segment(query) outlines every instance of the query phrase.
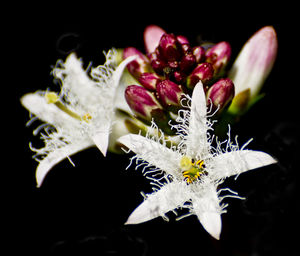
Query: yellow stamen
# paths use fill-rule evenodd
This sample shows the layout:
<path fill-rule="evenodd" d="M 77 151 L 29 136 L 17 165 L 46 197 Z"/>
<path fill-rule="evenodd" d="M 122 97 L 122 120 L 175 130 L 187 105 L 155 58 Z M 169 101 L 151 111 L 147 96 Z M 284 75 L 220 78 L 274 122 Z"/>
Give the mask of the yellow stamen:
<path fill-rule="evenodd" d="M 181 157 L 180 166 L 183 171 L 183 173 L 182 173 L 187 183 L 191 183 L 198 179 L 201 175 L 205 173 L 205 172 L 203 169 L 204 162 L 203 160 L 199 160 L 195 162 L 194 159 L 192 159 L 186 156 Z"/>
<path fill-rule="evenodd" d="M 197 165 L 198 168 L 202 168 L 202 167 L 204 163 L 204 161 L 203 160 L 199 160 L 194 164 Z"/>
<path fill-rule="evenodd" d="M 60 101 L 58 96 L 56 93 L 52 92 L 49 92 L 45 94 L 45 98 L 47 103 L 50 104 L 54 104 L 61 110 L 70 116 L 80 121 L 82 121 L 89 122 L 92 118 L 92 116 L 88 113 L 86 114 L 82 117 L 76 113 L 69 109 Z"/>

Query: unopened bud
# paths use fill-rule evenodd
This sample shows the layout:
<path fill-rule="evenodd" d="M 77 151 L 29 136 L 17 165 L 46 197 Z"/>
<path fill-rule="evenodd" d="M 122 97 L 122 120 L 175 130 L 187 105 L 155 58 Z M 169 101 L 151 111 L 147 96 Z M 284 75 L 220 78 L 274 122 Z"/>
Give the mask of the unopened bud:
<path fill-rule="evenodd" d="M 164 68 L 167 67 L 167 63 L 159 57 L 158 51 L 156 51 L 149 54 L 148 55 L 149 60 L 150 58 L 150 63 L 153 69 L 153 70 L 159 74 L 163 74 Z"/>
<path fill-rule="evenodd" d="M 228 78 L 224 78 L 219 80 L 210 87 L 207 93 L 208 104 L 212 104 L 211 105 L 213 111 L 218 110 L 219 114 L 232 99 L 233 99 L 235 90 L 234 89 L 234 85 L 232 81 Z"/>
<path fill-rule="evenodd" d="M 196 62 L 199 63 L 203 62 L 205 59 L 205 49 L 201 46 L 197 46 L 193 48 L 192 51 L 192 52 L 196 59 Z"/>
<path fill-rule="evenodd" d="M 191 53 L 187 53 L 189 54 L 185 54 L 182 58 L 180 64 L 180 70 L 184 72 L 187 72 L 191 70 L 195 67 L 196 63 L 196 59 L 194 55 Z"/>
<path fill-rule="evenodd" d="M 181 35 L 177 35 L 179 36 L 176 36 L 177 41 L 182 45 L 186 44 L 189 45 L 189 41 L 188 40 L 185 36 Z"/>
<path fill-rule="evenodd" d="M 155 50 L 158 45 L 162 35 L 165 34 L 165 31 L 161 28 L 158 26 L 154 25 L 150 25 L 146 27 L 144 31 L 144 40 L 145 48 L 147 53 L 151 53 L 155 51 Z"/>
<path fill-rule="evenodd" d="M 183 92 L 179 85 L 169 80 L 163 80 L 157 84 L 157 97 L 163 106 L 176 113 L 178 112 L 178 108 L 181 106 L 180 101 L 183 95 Z"/>
<path fill-rule="evenodd" d="M 186 78 L 186 74 L 180 71 L 175 71 L 173 74 L 173 78 L 174 78 L 176 82 L 180 83 L 184 81 L 183 80 Z"/>
<path fill-rule="evenodd" d="M 165 33 L 161 38 L 159 44 L 159 49 L 160 53 L 165 60 L 168 61 L 175 61 L 180 59 L 181 55 L 182 54 L 180 45 L 176 38 L 173 34 L 169 34 Z"/>
<path fill-rule="evenodd" d="M 161 81 L 160 77 L 155 73 L 145 73 L 141 74 L 138 80 L 143 87 L 151 91 L 155 91 L 156 90 L 156 86 L 159 81 Z"/>
<path fill-rule="evenodd" d="M 131 56 L 137 55 L 137 58 L 129 63 L 127 66 L 128 71 L 137 79 L 138 79 L 141 74 L 146 72 L 150 72 L 151 71 L 151 67 L 148 59 L 145 55 L 135 48 L 133 47 L 128 47 L 124 49 L 123 54 L 123 59 L 125 59 Z"/>
<path fill-rule="evenodd" d="M 189 44 L 182 44 L 181 47 L 184 54 L 191 52 L 191 48 Z"/>
<path fill-rule="evenodd" d="M 162 110 L 162 106 L 158 103 L 153 94 L 146 89 L 140 86 L 136 85 L 131 85 L 126 88 L 125 93 L 125 98 L 129 106 L 134 113 L 135 113 L 137 117 L 141 118 L 143 120 L 150 122 L 152 118 L 152 112 L 155 110 Z"/>
<path fill-rule="evenodd" d="M 225 67 L 229 61 L 231 54 L 231 47 L 229 43 L 224 41 L 215 45 L 211 48 L 207 50 L 206 55 L 206 62 L 208 62 L 212 64 L 215 70 L 215 73 L 219 73 Z"/>
<path fill-rule="evenodd" d="M 202 63 L 198 65 L 187 78 L 186 84 L 189 89 L 193 89 L 196 84 L 201 80 L 201 81 L 203 84 L 204 85 L 213 78 L 214 73 L 214 69 L 211 63 Z"/>
<path fill-rule="evenodd" d="M 236 89 L 236 95 L 245 90 L 250 88 L 250 94 L 251 100 L 258 95 L 263 84 L 271 71 L 274 64 L 276 58 L 278 45 L 276 33 L 273 27 L 267 26 L 262 28 L 253 35 L 246 43 L 243 47 L 229 72 L 229 76 L 233 81 L 235 85 Z"/>

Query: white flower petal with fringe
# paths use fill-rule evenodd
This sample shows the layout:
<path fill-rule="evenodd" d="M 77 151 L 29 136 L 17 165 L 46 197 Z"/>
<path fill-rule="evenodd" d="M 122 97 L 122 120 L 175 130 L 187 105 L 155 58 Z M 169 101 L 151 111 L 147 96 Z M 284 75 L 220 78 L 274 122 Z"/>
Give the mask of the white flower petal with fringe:
<path fill-rule="evenodd" d="M 118 141 L 136 154 L 131 160 L 131 164 L 136 161 L 138 167 L 143 165 L 143 171 L 146 177 L 151 180 L 154 192 L 146 195 L 144 200 L 129 217 L 126 224 L 136 224 L 150 220 L 159 216 L 166 218 L 166 213 L 177 208 L 187 208 L 190 212 L 185 216 L 195 214 L 206 231 L 216 239 L 219 239 L 221 231 L 221 214 L 225 212 L 226 205 L 220 203 L 225 197 L 242 198 L 228 188 L 217 190 L 217 186 L 221 184 L 226 177 L 239 174 L 245 171 L 271 164 L 276 163 L 275 159 L 266 153 L 252 150 L 244 150 L 245 144 L 240 150 L 237 144 L 231 142 L 229 133 L 227 142 L 223 143 L 218 142 L 209 132 L 213 130 L 212 124 L 208 119 L 207 106 L 202 84 L 200 81 L 194 89 L 191 100 L 187 95 L 187 108 L 179 111 L 176 125 L 171 126 L 177 130 L 180 141 L 176 146 L 168 144 L 162 131 L 158 131 L 156 136 L 149 133 L 146 137 L 139 135 L 125 135 Z M 153 122 L 153 128 L 157 127 Z M 226 196 L 223 192 L 229 192 Z"/>
<path fill-rule="evenodd" d="M 47 91 L 26 94 L 21 99 L 21 104 L 35 116 L 32 120 L 39 119 L 46 123 L 40 126 L 35 133 L 38 133 L 43 127 L 45 133 L 40 134 L 45 143 L 45 147 L 38 149 L 31 147 L 36 153 L 36 158 L 39 162 L 36 172 L 37 186 L 41 185 L 46 175 L 52 167 L 64 159 L 74 154 L 91 146 L 96 145 L 105 157 L 108 147 L 110 130 L 114 122 L 117 90 L 121 76 L 126 65 L 134 59 L 134 56 L 128 58 L 116 66 L 116 50 L 110 50 L 106 55 L 106 60 L 105 64 L 92 69 L 90 75 L 83 69 L 81 60 L 73 53 L 68 56 L 65 62 L 59 61 L 53 71 L 53 76 L 61 81 L 61 90 L 59 94 Z"/>

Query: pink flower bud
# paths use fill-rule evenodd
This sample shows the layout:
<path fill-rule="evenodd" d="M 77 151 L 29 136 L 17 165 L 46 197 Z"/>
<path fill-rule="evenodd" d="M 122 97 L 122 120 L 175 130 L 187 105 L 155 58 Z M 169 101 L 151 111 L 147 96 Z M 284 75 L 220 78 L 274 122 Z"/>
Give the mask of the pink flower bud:
<path fill-rule="evenodd" d="M 180 65 L 180 70 L 184 72 L 187 72 L 194 68 L 196 64 L 196 58 L 192 53 L 188 53 L 184 55 L 181 60 Z"/>
<path fill-rule="evenodd" d="M 233 99 L 235 90 L 234 89 L 234 85 L 232 81 L 228 78 L 224 78 L 226 79 L 221 79 L 219 80 L 210 87 L 207 93 L 208 104 L 211 104 L 212 110 L 214 111 L 218 109 L 218 113 L 220 113 L 231 100 Z"/>
<path fill-rule="evenodd" d="M 179 85 L 169 80 L 163 80 L 157 84 L 157 89 L 156 87 L 157 93 L 157 97 L 163 106 L 167 108 L 172 111 L 177 113 L 178 109 L 181 105 L 180 106 L 180 101 L 183 95 L 183 92 Z"/>
<path fill-rule="evenodd" d="M 212 79 L 214 74 L 214 69 L 211 63 L 202 63 L 198 65 L 187 78 L 187 87 L 191 89 L 193 89 L 196 84 L 201 80 L 201 81 L 203 84 L 204 85 Z"/>
<path fill-rule="evenodd" d="M 176 37 L 177 41 L 182 45 L 186 44 L 189 45 L 189 41 L 188 40 L 185 36 L 179 35 L 177 36 Z"/>
<path fill-rule="evenodd" d="M 165 60 L 168 61 L 175 61 L 180 59 L 182 53 L 181 51 L 181 47 L 176 38 L 173 34 L 169 34 L 165 33 L 161 38 L 159 44 L 159 49 L 160 53 Z"/>
<path fill-rule="evenodd" d="M 134 60 L 130 62 L 127 66 L 128 71 L 137 79 L 138 79 L 141 74 L 146 72 L 150 72 L 151 71 L 151 67 L 148 58 L 138 50 L 136 48 L 132 47 L 128 47 L 124 49 L 123 54 L 123 59 L 125 59 L 131 56 L 137 55 L 138 57 Z"/>
<path fill-rule="evenodd" d="M 155 51 L 155 50 L 158 45 L 162 35 L 165 34 L 165 31 L 161 28 L 158 26 L 154 25 L 150 25 L 146 27 L 144 31 L 144 40 L 145 48 L 147 53 L 151 53 Z"/>
<path fill-rule="evenodd" d="M 199 63 L 203 62 L 205 59 L 205 49 L 201 46 L 197 46 L 193 48 L 192 51 L 192 52 L 196 59 L 196 62 Z"/>
<path fill-rule="evenodd" d="M 229 72 L 229 76 L 233 81 L 235 85 L 236 91 L 236 95 L 250 88 L 250 98 L 251 100 L 258 95 L 263 84 L 271 71 L 275 61 L 277 53 L 278 45 L 277 39 L 276 32 L 273 27 L 269 26 L 265 26 L 255 33 L 246 43 L 243 47 Z"/>
<path fill-rule="evenodd" d="M 208 62 L 212 64 L 215 70 L 215 73 L 219 73 L 227 64 L 229 61 L 231 54 L 231 47 L 229 43 L 224 41 L 215 45 L 211 48 L 208 49 L 206 53 L 206 62 Z"/>
<path fill-rule="evenodd" d="M 136 85 L 131 85 L 126 88 L 125 93 L 125 98 L 129 106 L 134 113 L 143 120 L 148 121 L 150 122 L 152 118 L 152 112 L 159 109 L 162 110 L 162 108 L 153 95 L 153 94 L 146 89 L 140 86 Z"/>
<path fill-rule="evenodd" d="M 161 81 L 160 77 L 157 74 L 153 73 L 145 73 L 141 74 L 138 80 L 144 88 L 145 88 L 151 91 L 155 91 L 157 83 Z"/>

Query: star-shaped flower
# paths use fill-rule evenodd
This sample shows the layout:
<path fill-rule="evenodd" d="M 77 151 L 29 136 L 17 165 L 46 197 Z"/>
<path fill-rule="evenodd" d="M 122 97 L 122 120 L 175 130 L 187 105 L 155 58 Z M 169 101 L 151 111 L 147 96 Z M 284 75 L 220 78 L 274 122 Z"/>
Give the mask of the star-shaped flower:
<path fill-rule="evenodd" d="M 86 71 L 83 70 L 81 61 L 73 53 L 68 56 L 65 63 L 59 61 L 53 71 L 54 78 L 60 79 L 62 85 L 60 94 L 48 91 L 40 91 L 24 95 L 21 99 L 21 102 L 35 117 L 31 120 L 40 119 L 46 123 L 39 127 L 34 133 L 38 133 L 43 127 L 45 132 L 41 136 L 45 143 L 45 147 L 38 149 L 32 148 L 36 153 L 35 157 L 39 162 L 36 172 L 37 185 L 40 186 L 49 170 L 55 165 L 64 159 L 95 144 L 105 156 L 108 147 L 110 131 L 115 117 L 115 111 L 117 92 L 120 78 L 126 65 L 136 57 L 133 56 L 123 61 L 116 68 L 116 60 L 117 54 L 115 50 L 110 50 L 106 56 L 106 63 L 97 67 L 92 69 L 89 77 Z"/>
<path fill-rule="evenodd" d="M 202 83 L 200 81 L 194 89 L 192 96 L 191 103 L 187 104 L 188 109 L 179 111 L 178 123 L 175 127 L 181 140 L 177 146 L 170 146 L 159 130 L 157 136 L 143 136 L 131 134 L 122 137 L 118 140 L 137 155 L 133 157 L 137 162 L 138 166 L 144 166 L 143 172 L 154 184 L 153 193 L 146 195 L 144 202 L 139 205 L 128 218 L 126 224 L 136 224 L 148 221 L 159 216 L 166 218 L 166 213 L 177 208 L 187 208 L 190 216 L 195 214 L 208 233 L 215 238 L 219 240 L 221 229 L 221 214 L 225 212 L 226 205 L 220 203 L 224 197 L 235 197 L 240 198 L 236 193 L 227 188 L 218 190 L 218 186 L 227 177 L 239 174 L 249 170 L 276 163 L 274 158 L 263 152 L 244 149 L 246 145 L 239 149 L 238 145 L 231 142 L 230 137 L 223 143 L 216 141 L 208 130 L 213 130 L 212 124 L 208 119 L 207 107 Z M 224 196 L 226 191 L 231 193 Z"/>

